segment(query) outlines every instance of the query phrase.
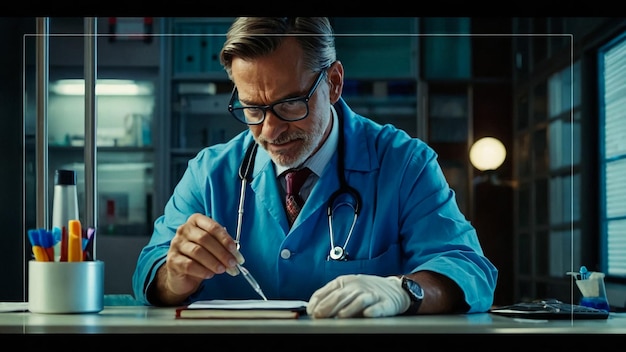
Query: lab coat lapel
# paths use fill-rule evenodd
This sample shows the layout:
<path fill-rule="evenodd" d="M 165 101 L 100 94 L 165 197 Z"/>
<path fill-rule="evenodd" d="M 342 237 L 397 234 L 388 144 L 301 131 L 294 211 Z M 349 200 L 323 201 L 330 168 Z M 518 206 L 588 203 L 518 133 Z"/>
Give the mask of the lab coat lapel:
<path fill-rule="evenodd" d="M 255 196 L 255 202 L 263 206 L 270 215 L 272 220 L 276 223 L 277 227 L 282 228 L 286 235 L 289 228 L 286 215 L 283 206 L 283 202 L 280 191 L 274 168 L 268 153 L 259 146 L 255 162 L 253 174 L 253 179 L 250 185 Z"/>
<path fill-rule="evenodd" d="M 337 111 L 339 116 L 344 118 L 344 134 L 345 154 L 344 161 L 347 179 L 349 184 L 350 173 L 355 171 L 367 173 L 379 168 L 379 163 L 375 152 L 374 141 L 369 139 L 364 132 L 363 122 L 346 104 L 342 98 L 334 105 Z"/>
<path fill-rule="evenodd" d="M 367 173 L 378 168 L 378 161 L 373 152 L 374 148 L 370 141 L 369 142 L 364 133 L 360 133 L 363 129 L 362 123 L 349 108 L 341 98 L 335 106 L 340 118 L 344 118 L 344 131 L 338 131 L 344 135 L 344 150 L 345 155 L 344 159 L 345 169 L 343 171 L 347 181 L 350 185 L 350 175 L 354 172 Z M 338 159 L 340 154 L 337 150 L 314 187 L 298 218 L 291 228 L 295 228 L 301 225 L 306 225 L 307 220 L 315 213 L 321 210 L 326 214 L 327 204 L 332 194 L 339 189 L 339 180 L 337 175 Z M 359 185 L 351 184 L 352 187 L 359 188 Z M 311 220 L 315 221 L 317 217 L 313 217 Z M 338 148 L 343 147 L 338 144 Z"/>

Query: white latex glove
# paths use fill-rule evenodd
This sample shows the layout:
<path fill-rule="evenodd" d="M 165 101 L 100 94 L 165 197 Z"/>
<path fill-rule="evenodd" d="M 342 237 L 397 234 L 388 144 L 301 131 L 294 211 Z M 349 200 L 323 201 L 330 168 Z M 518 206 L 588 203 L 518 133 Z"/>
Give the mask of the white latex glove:
<path fill-rule="evenodd" d="M 336 317 L 343 318 L 360 316 L 369 317 L 395 316 L 406 311 L 410 305 L 410 298 L 401 286 L 401 278 L 394 276 L 384 277 L 358 274 L 356 275 L 343 275 L 336 278 L 315 292 L 311 297 L 307 306 L 307 313 L 314 318 L 327 318 Z"/>

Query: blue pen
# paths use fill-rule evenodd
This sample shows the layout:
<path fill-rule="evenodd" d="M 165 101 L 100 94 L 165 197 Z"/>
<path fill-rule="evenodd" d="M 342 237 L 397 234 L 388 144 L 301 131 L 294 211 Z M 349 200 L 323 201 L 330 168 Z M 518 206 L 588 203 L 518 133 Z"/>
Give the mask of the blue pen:
<path fill-rule="evenodd" d="M 45 250 L 47 254 L 50 261 L 54 261 L 55 254 L 54 251 L 54 247 L 53 249 L 54 243 L 53 236 L 51 232 L 44 228 L 41 228 L 38 230 L 39 234 L 39 238 L 40 244 Z"/>
<path fill-rule="evenodd" d="M 37 229 L 29 229 L 28 232 L 28 237 L 32 246 L 36 246 L 40 245 L 39 237 L 39 233 Z"/>
<path fill-rule="evenodd" d="M 95 232 L 95 228 L 89 227 L 88 229 L 83 231 L 86 233 L 86 238 L 83 238 L 83 250 L 85 254 L 85 260 L 95 260 L 93 251 Z"/>

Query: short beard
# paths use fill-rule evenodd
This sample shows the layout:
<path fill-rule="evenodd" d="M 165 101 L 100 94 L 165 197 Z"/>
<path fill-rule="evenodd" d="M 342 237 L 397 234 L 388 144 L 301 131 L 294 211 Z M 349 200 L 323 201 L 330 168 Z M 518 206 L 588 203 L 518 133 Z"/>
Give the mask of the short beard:
<path fill-rule="evenodd" d="M 281 166 L 289 168 L 296 168 L 305 162 L 322 143 L 325 132 L 329 125 L 332 118 L 332 114 L 329 119 L 317 119 L 310 133 L 299 131 L 289 134 L 282 134 L 273 141 L 269 141 L 261 137 L 257 138 L 257 143 L 267 151 L 267 143 L 280 144 L 299 139 L 303 141 L 299 150 L 289 150 L 284 153 L 268 152 L 274 163 Z"/>

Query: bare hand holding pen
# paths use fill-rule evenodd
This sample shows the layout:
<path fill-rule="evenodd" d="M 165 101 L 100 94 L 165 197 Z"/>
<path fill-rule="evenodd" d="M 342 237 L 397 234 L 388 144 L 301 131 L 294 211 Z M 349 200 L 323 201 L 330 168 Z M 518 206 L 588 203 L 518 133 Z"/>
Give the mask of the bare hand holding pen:
<path fill-rule="evenodd" d="M 197 213 L 191 215 L 183 225 L 179 226 L 169 248 L 165 264 L 160 267 L 157 273 L 156 284 L 149 288 L 149 294 L 154 301 L 164 305 L 178 305 L 191 294 L 196 291 L 202 280 L 211 278 L 215 275 L 226 272 L 232 276 L 238 275 L 237 263 L 243 264 L 245 260 L 238 250 L 235 242 L 224 227 L 209 217 Z"/>

